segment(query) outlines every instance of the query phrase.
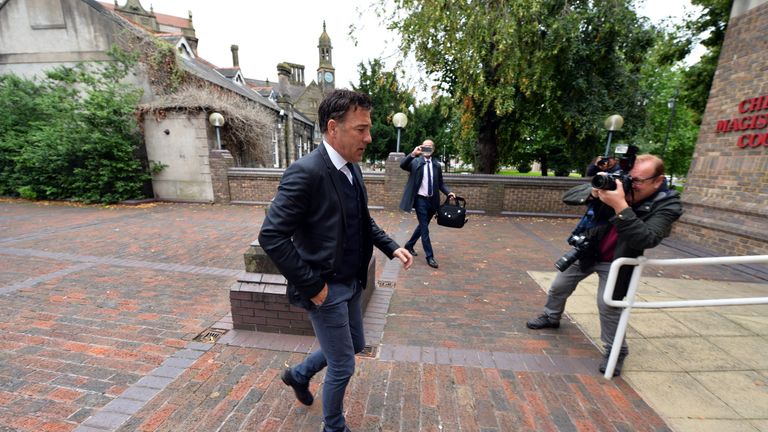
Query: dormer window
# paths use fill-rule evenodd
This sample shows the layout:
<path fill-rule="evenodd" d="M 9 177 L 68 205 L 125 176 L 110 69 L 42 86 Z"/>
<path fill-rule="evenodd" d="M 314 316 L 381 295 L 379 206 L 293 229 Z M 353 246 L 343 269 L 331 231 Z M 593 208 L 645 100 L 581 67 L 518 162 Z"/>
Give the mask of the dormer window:
<path fill-rule="evenodd" d="M 185 38 L 181 38 L 176 44 L 177 51 L 179 54 L 181 56 L 188 59 L 194 59 L 195 56 L 193 51 L 188 43 Z"/>

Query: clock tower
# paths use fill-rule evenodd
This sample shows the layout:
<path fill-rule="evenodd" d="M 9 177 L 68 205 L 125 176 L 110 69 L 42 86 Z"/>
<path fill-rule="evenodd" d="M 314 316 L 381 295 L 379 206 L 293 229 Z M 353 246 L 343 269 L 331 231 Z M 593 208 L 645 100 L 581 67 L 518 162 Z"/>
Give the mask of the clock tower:
<path fill-rule="evenodd" d="M 322 90 L 323 94 L 327 94 L 335 89 L 335 69 L 332 64 L 332 47 L 330 38 L 326 32 L 326 25 L 324 20 L 323 25 L 323 31 L 319 39 L 318 49 L 319 51 L 319 66 L 317 70 L 318 74 L 318 78 L 317 82 Z"/>

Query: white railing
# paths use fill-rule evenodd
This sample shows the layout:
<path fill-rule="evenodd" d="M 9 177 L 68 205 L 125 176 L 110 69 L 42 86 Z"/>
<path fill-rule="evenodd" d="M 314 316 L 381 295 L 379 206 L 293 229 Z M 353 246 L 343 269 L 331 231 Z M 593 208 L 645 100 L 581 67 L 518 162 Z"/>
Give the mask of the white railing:
<path fill-rule="evenodd" d="M 754 256 L 741 256 L 719 257 L 674 259 L 649 259 L 645 257 L 616 259 L 611 265 L 603 296 L 604 302 L 610 306 L 623 308 L 615 336 L 604 377 L 611 380 L 619 356 L 620 350 L 626 331 L 630 314 L 632 308 L 670 308 L 720 306 L 768 304 L 768 297 L 687 300 L 652 302 L 636 302 L 635 297 L 640 278 L 645 267 L 649 265 L 668 266 L 717 265 L 768 263 L 768 255 L 756 255 Z M 632 274 L 625 300 L 614 300 L 612 299 L 619 268 L 623 265 L 632 265 L 636 266 Z"/>

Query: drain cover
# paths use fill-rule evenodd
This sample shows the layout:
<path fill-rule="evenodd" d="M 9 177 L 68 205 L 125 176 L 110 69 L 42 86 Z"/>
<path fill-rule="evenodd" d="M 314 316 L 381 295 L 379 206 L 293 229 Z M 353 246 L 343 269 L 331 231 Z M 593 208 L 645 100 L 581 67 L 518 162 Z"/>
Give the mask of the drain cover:
<path fill-rule="evenodd" d="M 212 329 L 207 329 L 202 332 L 196 337 L 193 339 L 196 341 L 206 343 L 215 343 L 227 330 L 220 329 L 216 329 L 210 328 Z"/>
<path fill-rule="evenodd" d="M 378 346 L 366 345 L 361 352 L 357 354 L 358 356 L 365 357 L 375 358 L 377 354 L 378 348 Z"/>

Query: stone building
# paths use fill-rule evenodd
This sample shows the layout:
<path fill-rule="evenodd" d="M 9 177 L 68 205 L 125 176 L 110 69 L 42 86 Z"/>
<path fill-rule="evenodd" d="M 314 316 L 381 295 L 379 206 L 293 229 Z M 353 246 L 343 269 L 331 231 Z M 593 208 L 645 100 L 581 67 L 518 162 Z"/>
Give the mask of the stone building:
<path fill-rule="evenodd" d="M 233 46 L 233 67 L 219 68 L 197 54 L 198 39 L 190 12 L 188 17 L 177 17 L 154 12 L 153 8 L 146 10 L 139 0 L 126 0 L 122 5 L 116 1 L 104 3 L 93 0 L 0 0 L 0 74 L 12 73 L 26 78 L 39 77 L 47 70 L 60 66 L 72 67 L 80 63 L 111 60 L 106 51 L 127 37 L 150 41 L 162 40 L 175 47 L 180 68 L 198 82 L 204 82 L 228 94 L 235 95 L 263 110 L 272 118 L 270 135 L 272 139 L 268 155 L 261 154 L 258 158 L 240 158 L 246 162 L 256 160 L 268 160 L 263 165 L 283 168 L 296 159 L 295 143 L 311 143 L 315 136 L 315 122 L 293 108 L 293 104 L 280 104 L 275 100 L 263 96 L 249 87 L 239 66 L 237 56 L 237 46 Z M 214 128 L 207 123 L 205 116 L 194 115 L 187 118 L 195 125 L 190 127 L 197 130 L 195 137 L 201 142 L 178 154 L 193 155 L 195 163 L 189 164 L 190 160 L 159 160 L 170 167 L 159 174 L 153 174 L 153 187 L 156 197 L 161 199 L 208 202 L 213 201 L 208 153 L 204 149 L 215 150 L 217 145 Z M 154 149 L 167 156 L 177 153 L 167 151 L 166 145 L 192 145 L 179 141 L 186 136 L 182 133 L 173 133 L 173 128 L 163 127 L 164 134 L 145 133 L 145 142 L 150 160 Z M 143 89 L 142 104 L 151 102 L 160 97 L 150 78 L 146 65 L 138 64 L 129 79 L 129 83 Z M 178 122 L 177 128 L 187 127 Z M 144 126 L 158 127 L 152 123 Z M 227 143 L 221 145 L 226 149 Z"/>
<path fill-rule="evenodd" d="M 683 197 L 685 213 L 673 230 L 676 235 L 721 255 L 745 255 L 768 254 L 768 72 L 768 0 L 735 0 L 708 101 L 704 114 Z"/>
<path fill-rule="evenodd" d="M 277 65 L 277 81 L 246 79 L 248 85 L 263 96 L 273 100 L 284 109 L 288 116 L 298 113 L 311 120 L 314 125 L 314 135 L 310 140 L 306 140 L 299 136 L 288 148 L 294 152 L 288 155 L 289 160 L 296 160 L 316 147 L 321 141 L 320 127 L 317 123 L 317 109 L 324 96 L 335 89 L 336 83 L 335 69 L 332 63 L 332 47 L 331 40 L 326 30 L 326 25 L 323 21 L 323 30 L 318 41 L 318 55 L 317 80 L 313 80 L 307 85 L 305 79 L 305 65 L 288 62 L 282 62 Z"/>

